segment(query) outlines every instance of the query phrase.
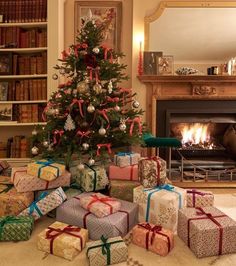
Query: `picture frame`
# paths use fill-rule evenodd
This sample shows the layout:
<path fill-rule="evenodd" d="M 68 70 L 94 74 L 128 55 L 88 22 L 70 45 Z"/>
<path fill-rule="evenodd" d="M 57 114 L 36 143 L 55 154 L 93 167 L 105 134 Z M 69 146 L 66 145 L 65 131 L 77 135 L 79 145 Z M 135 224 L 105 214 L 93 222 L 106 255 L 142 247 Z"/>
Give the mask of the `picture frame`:
<path fill-rule="evenodd" d="M 174 69 L 174 59 L 172 55 L 164 55 L 161 57 L 159 57 L 158 62 L 158 70 L 160 75 L 173 75 Z"/>
<path fill-rule="evenodd" d="M 159 51 L 144 51 L 143 56 L 143 74 L 146 75 L 157 75 L 159 74 L 159 70 L 157 66 L 158 66 L 158 58 L 163 56 L 163 52 Z"/>
<path fill-rule="evenodd" d="M 103 44 L 110 48 L 115 50 L 116 52 L 120 52 L 121 46 L 121 36 L 122 14 L 122 1 L 75 1 L 74 7 L 75 9 L 75 23 L 74 27 L 75 31 L 74 33 L 75 37 L 75 42 L 82 25 L 85 23 L 89 16 L 89 12 L 91 11 L 92 17 L 97 24 L 101 23 L 108 16 L 112 13 L 112 18 L 108 26 L 106 31 L 104 33 L 104 40 Z"/>
<path fill-rule="evenodd" d="M 8 87 L 9 83 L 5 81 L 1 82 L 0 83 L 0 101 L 7 101 L 8 99 Z"/>
<path fill-rule="evenodd" d="M 0 104 L 0 122 L 3 122 L 12 121 L 12 104 Z"/>
<path fill-rule="evenodd" d="M 6 52 L 0 52 L 0 75 L 11 75 L 12 73 L 12 53 Z"/>

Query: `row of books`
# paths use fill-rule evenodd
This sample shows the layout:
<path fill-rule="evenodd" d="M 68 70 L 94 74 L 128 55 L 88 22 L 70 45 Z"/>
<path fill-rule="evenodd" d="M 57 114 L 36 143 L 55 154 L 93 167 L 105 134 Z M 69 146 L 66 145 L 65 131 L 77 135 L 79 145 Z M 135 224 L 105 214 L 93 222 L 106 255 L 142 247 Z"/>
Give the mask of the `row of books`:
<path fill-rule="evenodd" d="M 47 0 L 1 0 L 0 3 L 0 13 L 3 17 L 1 21 L 5 23 L 26 22 L 42 22 L 47 21 Z"/>
<path fill-rule="evenodd" d="M 0 27 L 0 47 L 3 48 L 26 48 L 43 47 L 47 47 L 47 30 L 43 28 L 34 28 L 26 29 L 19 27 Z"/>
<path fill-rule="evenodd" d="M 26 158 L 30 157 L 30 140 L 26 136 L 18 135 L 20 136 L 15 136 L 8 139 L 7 142 L 7 143 L 4 142 L 0 142 L 0 158 Z"/>
<path fill-rule="evenodd" d="M 25 80 L 20 80 L 6 81 L 0 82 L 0 101 L 19 101 L 40 100 L 47 100 L 47 80 L 45 79 L 23 79 Z"/>
<path fill-rule="evenodd" d="M 15 75 L 27 75 L 42 74 L 46 74 L 47 72 L 47 54 L 46 52 L 43 52 L 32 55 L 25 55 L 13 54 L 12 59 L 13 64 L 12 65 L 12 74 Z"/>

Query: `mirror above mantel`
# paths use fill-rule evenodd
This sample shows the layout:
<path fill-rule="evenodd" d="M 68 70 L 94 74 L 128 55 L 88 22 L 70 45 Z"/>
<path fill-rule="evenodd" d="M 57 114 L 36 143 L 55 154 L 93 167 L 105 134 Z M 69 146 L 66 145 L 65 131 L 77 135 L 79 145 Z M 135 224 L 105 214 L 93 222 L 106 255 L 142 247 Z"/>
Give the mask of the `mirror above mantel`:
<path fill-rule="evenodd" d="M 207 74 L 207 68 L 210 66 L 219 66 L 225 63 L 232 58 L 236 56 L 236 35 L 234 31 L 236 28 L 236 1 L 227 2 L 223 1 L 212 2 L 208 1 L 162 1 L 157 9 L 150 15 L 145 18 L 145 36 L 144 51 L 162 51 L 164 55 L 172 55 L 174 59 L 174 69 L 185 66 L 192 67 L 198 70 L 200 74 Z"/>

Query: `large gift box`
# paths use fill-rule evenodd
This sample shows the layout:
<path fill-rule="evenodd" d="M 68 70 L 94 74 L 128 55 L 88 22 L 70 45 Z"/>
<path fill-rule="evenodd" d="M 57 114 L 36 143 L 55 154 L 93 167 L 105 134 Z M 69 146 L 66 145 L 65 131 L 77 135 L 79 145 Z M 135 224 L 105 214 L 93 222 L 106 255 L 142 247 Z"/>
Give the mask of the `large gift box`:
<path fill-rule="evenodd" d="M 41 160 L 31 163 L 29 163 L 27 167 L 27 174 L 43 179 L 47 181 L 51 181 L 57 178 L 63 174 L 65 170 L 65 165 L 53 162 L 49 160 Z"/>
<path fill-rule="evenodd" d="M 34 198 L 34 193 L 32 192 L 27 192 L 21 193 L 17 192 L 13 185 L 5 184 L 0 184 L 0 218 L 1 216 L 12 215 L 17 215 L 26 208 L 33 202 Z"/>
<path fill-rule="evenodd" d="M 187 192 L 187 207 L 204 207 L 213 206 L 214 204 L 214 196 L 212 192 L 208 191 L 203 191 L 192 189 L 188 189 Z"/>
<path fill-rule="evenodd" d="M 5 217 L 0 217 L 0 241 L 20 241 L 27 240 L 30 238 L 33 228 L 34 223 L 34 219 L 30 216 L 26 217 L 12 216 L 3 216 Z"/>
<path fill-rule="evenodd" d="M 198 258 L 225 254 L 232 253 L 236 253 L 236 222 L 218 209 L 214 207 L 205 207 L 201 208 L 187 208 L 179 210 L 178 235 Z"/>
<path fill-rule="evenodd" d="M 138 165 L 134 165 L 123 167 L 116 166 L 114 165 L 110 165 L 109 168 L 109 179 L 122 180 L 135 180 L 135 181 L 139 180 L 138 173 Z"/>
<path fill-rule="evenodd" d="M 118 200 L 114 199 L 115 198 L 108 197 L 100 193 L 94 193 L 94 194 L 86 196 L 81 198 L 80 202 L 80 206 L 94 214 L 96 216 L 100 218 L 110 215 L 120 210 L 121 204 Z"/>
<path fill-rule="evenodd" d="M 109 196 L 128 201 L 133 202 L 133 189 L 138 186 L 140 186 L 140 183 L 136 181 L 120 180 L 110 180 L 110 187 Z"/>
<path fill-rule="evenodd" d="M 173 232 L 167 229 L 165 229 L 161 226 L 147 223 L 140 223 L 133 228 L 132 233 L 132 241 L 134 244 L 151 251 L 158 254 L 162 256 L 165 256 L 173 249 L 174 245 L 174 236 Z"/>
<path fill-rule="evenodd" d="M 140 180 L 142 184 L 145 188 L 151 188 L 160 185 L 164 184 L 166 179 L 166 162 L 161 158 L 157 156 L 153 156 L 155 157 L 147 158 L 143 158 L 139 161 L 138 166 L 138 173 Z"/>
<path fill-rule="evenodd" d="M 88 230 L 80 228 L 63 223 L 56 221 L 47 228 L 41 232 L 38 236 L 37 246 L 39 250 L 58 256 L 62 257 L 69 260 L 73 260 L 82 250 L 85 246 L 85 245 L 88 240 Z"/>
<path fill-rule="evenodd" d="M 171 230 L 175 233 L 177 232 L 178 210 L 179 209 L 186 206 L 186 190 L 167 184 L 151 189 L 146 189 L 142 186 L 136 187 L 134 190 L 134 202 L 139 203 L 139 222 L 148 222 L 153 224 L 157 224 L 163 226 L 163 227 Z"/>
<path fill-rule="evenodd" d="M 25 192 L 30 191 L 45 190 L 53 188 L 57 188 L 61 186 L 70 186 L 71 173 L 70 175 L 70 173 L 66 171 L 60 176 L 56 179 L 50 182 L 36 177 L 31 175 L 27 174 L 27 168 L 25 167 L 15 167 L 17 168 L 12 168 L 12 174 L 11 179 L 18 192 Z"/>
<path fill-rule="evenodd" d="M 105 188 L 109 183 L 105 168 L 101 166 L 90 166 L 86 164 L 85 165 L 85 169 L 83 170 L 78 170 L 78 174 L 76 180 L 79 185 L 87 192 L 93 191 L 97 191 Z"/>
<path fill-rule="evenodd" d="M 119 211 L 115 213 L 105 217 L 99 218 L 94 215 L 80 206 L 80 199 L 85 196 L 92 193 L 84 193 L 67 201 L 57 208 L 56 220 L 88 229 L 89 231 L 89 238 L 93 240 L 98 240 L 103 235 L 106 237 L 125 236 L 132 228 L 137 222 L 138 205 L 130 202 L 119 200 L 121 204 L 121 207 Z"/>
<path fill-rule="evenodd" d="M 128 257 L 128 249 L 121 237 L 116 237 L 108 239 L 103 236 L 102 235 L 101 240 L 90 242 L 87 243 L 87 256 L 89 260 L 89 265 L 92 266 L 103 266 L 121 263 L 122 262 L 127 261 Z"/>
<path fill-rule="evenodd" d="M 114 162 L 116 166 L 122 167 L 126 167 L 126 166 L 138 164 L 138 160 L 139 161 L 141 156 L 140 155 L 139 153 L 125 152 L 118 152 L 114 157 Z"/>
<path fill-rule="evenodd" d="M 19 215 L 22 216 L 32 215 L 33 216 L 35 220 L 39 219 L 40 217 L 46 214 L 54 209 L 60 205 L 66 200 L 66 196 L 64 192 L 60 186 L 59 188 L 55 190 L 49 194 L 46 192 L 42 193 L 39 198 L 35 201 L 26 209 L 22 211 Z"/>

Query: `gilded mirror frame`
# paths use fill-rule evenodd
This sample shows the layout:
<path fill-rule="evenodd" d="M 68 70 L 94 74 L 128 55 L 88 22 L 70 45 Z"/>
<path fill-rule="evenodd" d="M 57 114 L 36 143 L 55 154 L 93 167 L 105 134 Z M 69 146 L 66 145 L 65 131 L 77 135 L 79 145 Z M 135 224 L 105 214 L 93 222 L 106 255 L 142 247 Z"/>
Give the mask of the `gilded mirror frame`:
<path fill-rule="evenodd" d="M 158 19 L 162 14 L 166 8 L 236 8 L 236 1 L 193 1 L 195 2 L 189 1 L 161 1 L 158 7 L 151 15 L 145 16 L 144 21 L 144 50 L 147 51 L 149 50 L 149 43 L 150 35 L 149 37 L 150 27 L 150 23 L 151 23 Z"/>

